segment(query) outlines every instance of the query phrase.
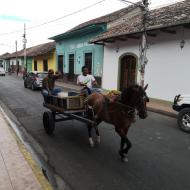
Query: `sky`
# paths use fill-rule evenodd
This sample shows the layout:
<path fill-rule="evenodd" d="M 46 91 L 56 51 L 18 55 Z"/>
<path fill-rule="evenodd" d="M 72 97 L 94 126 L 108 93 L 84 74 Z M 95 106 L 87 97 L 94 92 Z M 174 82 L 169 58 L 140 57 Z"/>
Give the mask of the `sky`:
<path fill-rule="evenodd" d="M 87 21 L 115 11 L 130 5 L 129 3 L 124 3 L 119 0 L 53 0 L 55 1 L 49 0 L 0 0 L 0 55 L 9 52 L 15 52 L 16 48 L 15 41 L 17 41 L 17 49 L 20 50 L 23 48 L 23 43 L 24 23 L 26 26 L 26 36 L 27 42 L 26 47 L 30 47 L 39 44 L 48 42 L 50 37 L 63 33 L 68 30 L 79 24 Z M 183 0 L 149 0 L 150 4 L 150 9 L 155 8 Z M 134 3 L 140 0 L 129 0 Z M 44 24 L 48 22 L 50 24 Z"/>

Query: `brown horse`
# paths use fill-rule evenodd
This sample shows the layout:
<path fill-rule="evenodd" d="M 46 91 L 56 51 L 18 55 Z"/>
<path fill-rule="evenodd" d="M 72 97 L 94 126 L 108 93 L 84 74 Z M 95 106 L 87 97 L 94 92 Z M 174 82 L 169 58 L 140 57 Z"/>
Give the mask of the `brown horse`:
<path fill-rule="evenodd" d="M 116 99 L 113 101 L 109 99 L 105 96 L 99 93 L 94 93 L 88 96 L 87 102 L 88 110 L 90 114 L 88 115 L 90 119 L 94 119 L 96 123 L 95 128 L 96 130 L 97 140 L 100 144 L 100 137 L 97 125 L 103 121 L 115 125 L 115 130 L 119 135 L 121 137 L 121 141 L 119 153 L 123 161 L 127 161 L 126 156 L 128 152 L 132 145 L 127 136 L 129 128 L 134 121 L 135 123 L 135 117 L 136 111 L 140 118 L 144 120 L 147 116 L 146 102 L 148 102 L 148 98 L 145 91 L 148 85 L 144 88 L 138 85 L 133 85 L 123 90 L 120 96 L 118 95 Z M 91 133 L 92 126 L 89 125 L 88 128 L 90 145 L 93 146 L 94 144 Z"/>

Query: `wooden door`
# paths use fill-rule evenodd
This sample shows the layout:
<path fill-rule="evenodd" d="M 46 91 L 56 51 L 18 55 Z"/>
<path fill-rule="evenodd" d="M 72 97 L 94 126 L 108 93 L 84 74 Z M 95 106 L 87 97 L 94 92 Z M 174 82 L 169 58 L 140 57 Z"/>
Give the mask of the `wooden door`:
<path fill-rule="evenodd" d="M 63 55 L 58 55 L 58 70 L 63 76 L 63 70 L 64 60 L 63 57 L 64 59 Z"/>
<path fill-rule="evenodd" d="M 38 67 L 37 69 L 37 60 L 34 60 L 34 71 L 37 71 Z"/>
<path fill-rule="evenodd" d="M 74 54 L 70 54 L 69 57 L 69 81 L 73 81 L 74 79 Z"/>
<path fill-rule="evenodd" d="M 136 81 L 136 58 L 134 56 L 128 55 L 126 56 L 124 56 L 121 60 L 120 77 L 120 90 L 123 90 L 123 88 L 126 88 L 131 85 L 134 85 Z"/>
<path fill-rule="evenodd" d="M 43 71 L 48 71 L 48 60 L 43 60 Z"/>
<path fill-rule="evenodd" d="M 86 65 L 89 70 L 89 74 L 93 73 L 92 72 L 92 53 L 85 53 L 85 67 Z"/>

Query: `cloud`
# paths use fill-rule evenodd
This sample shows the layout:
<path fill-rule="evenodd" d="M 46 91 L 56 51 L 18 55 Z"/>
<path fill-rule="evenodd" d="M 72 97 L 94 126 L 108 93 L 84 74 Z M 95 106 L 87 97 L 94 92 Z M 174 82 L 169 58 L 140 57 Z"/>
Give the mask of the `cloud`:
<path fill-rule="evenodd" d="M 0 20 L 10 21 L 23 22 L 30 22 L 30 20 L 16 16 L 10 15 L 0 15 Z"/>

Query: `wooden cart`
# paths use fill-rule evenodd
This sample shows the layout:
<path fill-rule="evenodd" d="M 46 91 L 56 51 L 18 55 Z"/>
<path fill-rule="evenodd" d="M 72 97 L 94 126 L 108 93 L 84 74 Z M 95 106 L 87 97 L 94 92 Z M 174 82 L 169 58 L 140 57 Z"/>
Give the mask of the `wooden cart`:
<path fill-rule="evenodd" d="M 51 134 L 54 132 L 55 128 L 55 123 L 58 122 L 75 119 L 79 121 L 83 122 L 89 125 L 93 125 L 96 123 L 92 120 L 88 119 L 88 115 L 86 112 L 85 106 L 84 103 L 84 96 L 70 96 L 62 98 L 55 96 L 48 96 L 46 102 L 44 102 L 43 106 L 49 109 L 49 111 L 45 111 L 43 115 L 43 122 L 44 128 L 47 134 Z"/>

